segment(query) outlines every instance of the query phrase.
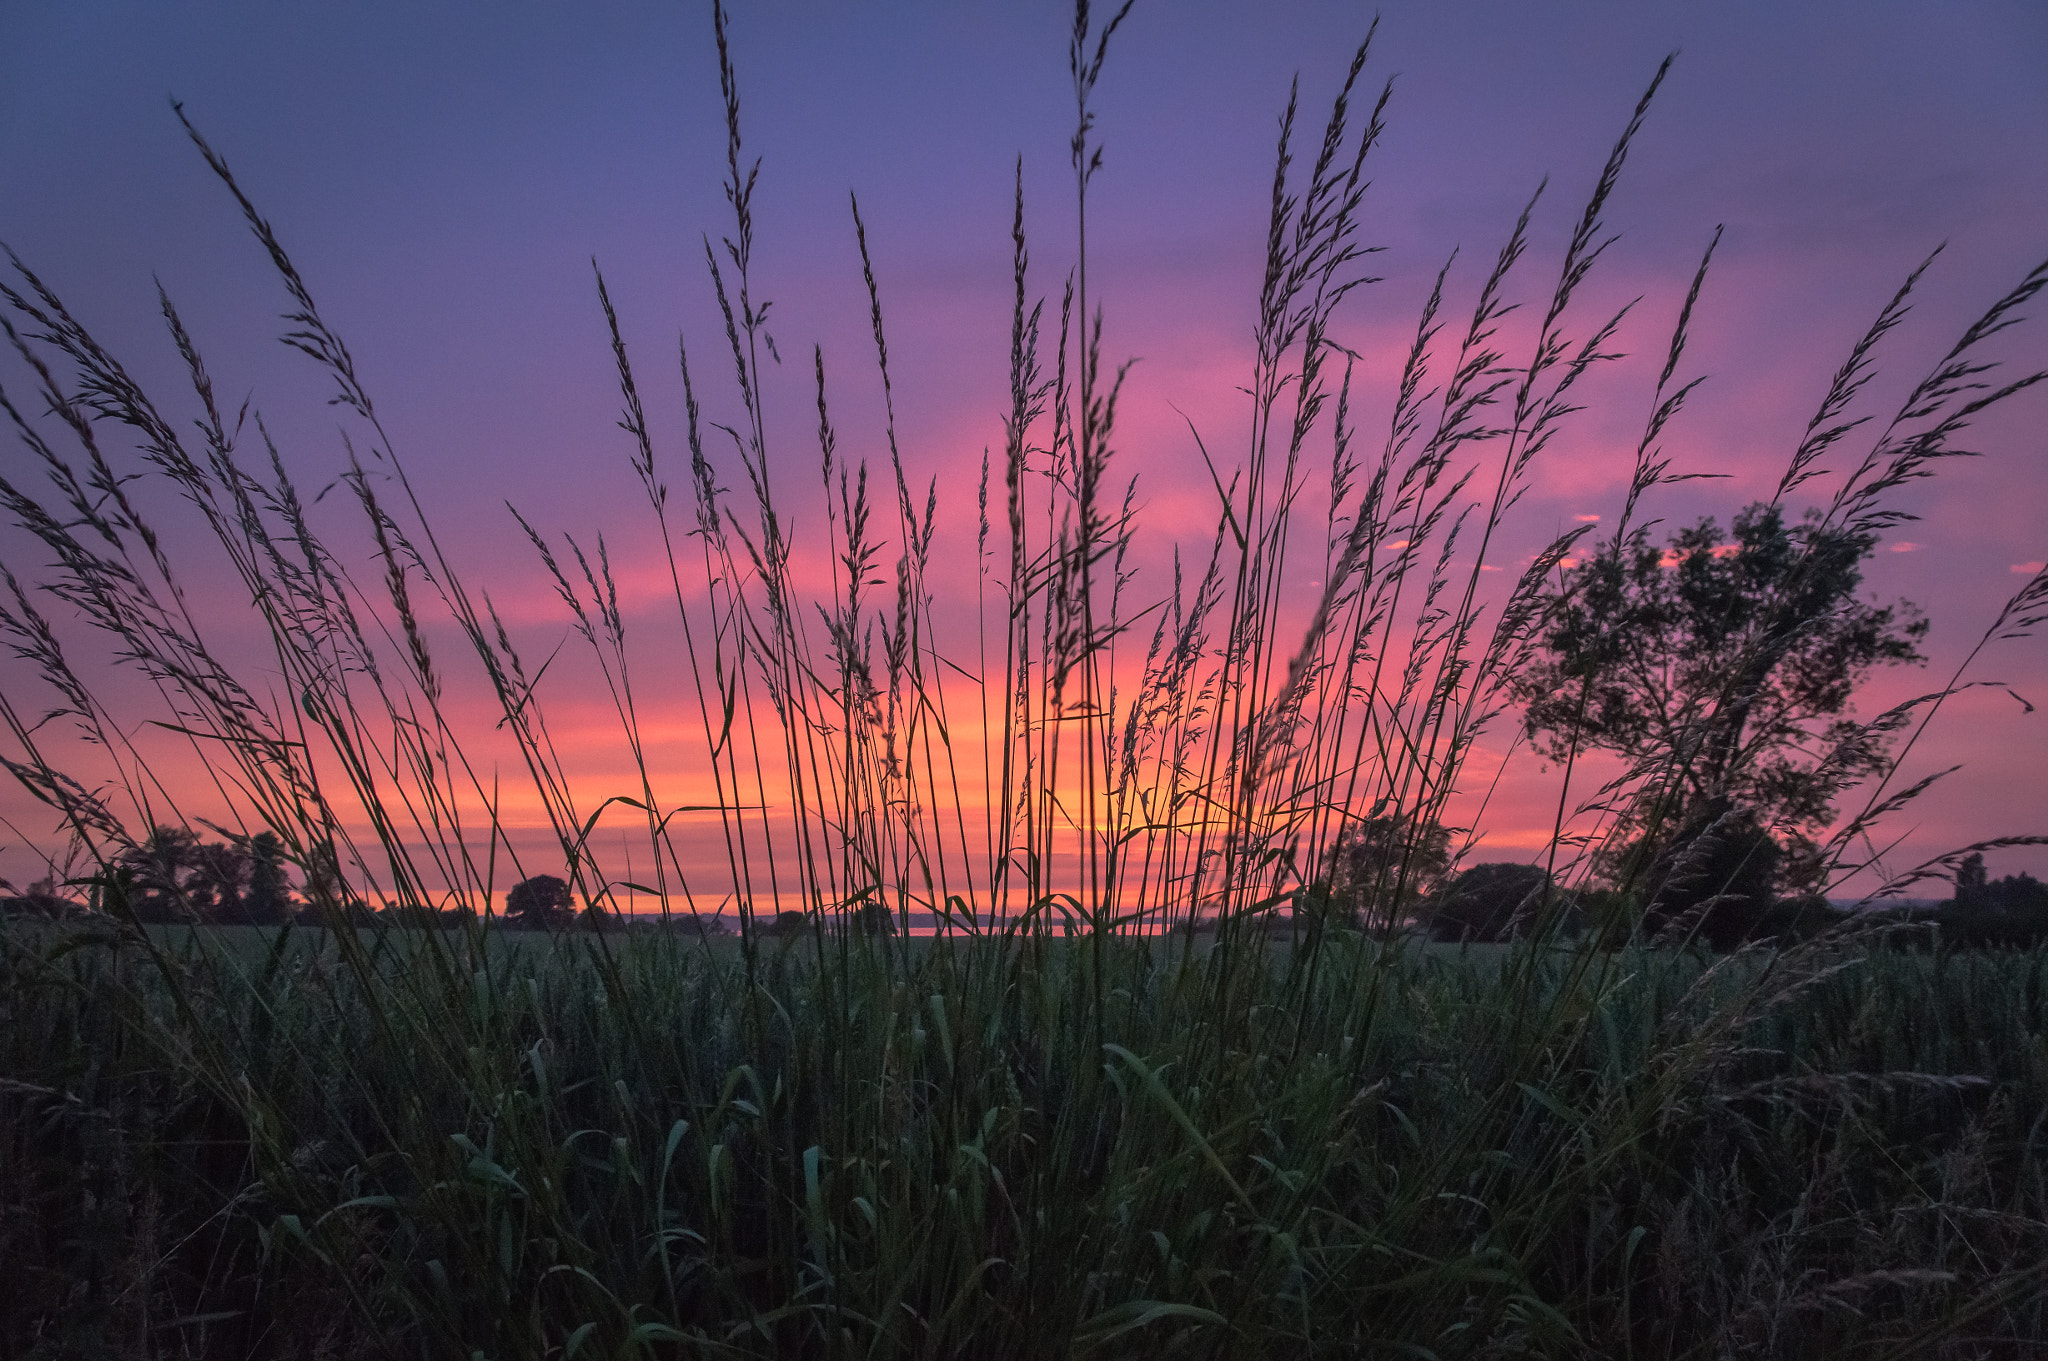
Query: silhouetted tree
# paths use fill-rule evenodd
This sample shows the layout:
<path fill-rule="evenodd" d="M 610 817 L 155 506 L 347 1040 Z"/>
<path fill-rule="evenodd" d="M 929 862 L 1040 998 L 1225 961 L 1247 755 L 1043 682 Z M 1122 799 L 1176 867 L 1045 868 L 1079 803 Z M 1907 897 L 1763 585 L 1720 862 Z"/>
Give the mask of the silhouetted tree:
<path fill-rule="evenodd" d="M 199 839 L 190 829 L 158 825 L 148 836 L 118 856 L 114 867 L 116 881 L 126 884 L 127 906 L 139 921 L 155 924 L 192 921 L 197 917 L 185 883 L 199 860 Z"/>
<path fill-rule="evenodd" d="M 283 921 L 289 906 L 282 861 L 282 844 L 273 833 L 260 833 L 244 846 L 218 842 L 203 842 L 189 829 L 161 825 L 115 860 L 113 882 L 124 885 L 128 906 L 143 923 L 231 923 Z"/>
<path fill-rule="evenodd" d="M 194 851 L 192 868 L 185 877 L 186 898 L 196 918 L 202 922 L 228 924 L 243 922 L 243 898 L 251 866 L 250 856 L 239 848 L 220 842 L 201 842 Z"/>
<path fill-rule="evenodd" d="M 2048 886 L 2027 873 L 2022 873 L 1986 883 L 1983 889 L 1983 901 L 1990 911 L 2010 917 L 2038 914 L 2048 906 Z"/>
<path fill-rule="evenodd" d="M 573 896 L 568 882 L 554 875 L 538 875 L 525 880 L 514 886 L 507 895 L 505 907 L 506 916 L 514 923 L 528 929 L 561 929 L 572 922 Z"/>
<path fill-rule="evenodd" d="M 1330 853 L 1331 909 L 1358 924 L 1384 924 L 1401 920 L 1426 895 L 1437 889 L 1449 867 L 1452 829 L 1402 813 L 1369 816 L 1350 823 Z"/>
<path fill-rule="evenodd" d="M 1984 906 L 1988 897 L 1988 878 L 1982 852 L 1972 852 L 1957 866 L 1953 904 L 1959 908 L 1978 908 Z"/>
<path fill-rule="evenodd" d="M 265 925 L 283 923 L 290 915 L 294 906 L 291 894 L 289 873 L 284 861 L 284 847 L 276 834 L 266 831 L 253 836 L 249 842 L 249 866 L 247 887 L 242 896 L 241 919 L 249 923 Z"/>
<path fill-rule="evenodd" d="M 1685 839 L 1709 834 L 1729 843 L 1731 814 L 1747 813 L 1755 830 L 1782 838 L 1774 867 L 1790 888 L 1805 888 L 1820 871 L 1810 833 L 1832 821 L 1835 795 L 1884 766 L 1884 735 L 1844 718 L 1856 686 L 1874 666 L 1918 663 L 1926 622 L 1911 604 L 1880 605 L 1858 599 L 1862 562 L 1875 550 L 1875 535 L 1821 525 L 1815 515 L 1788 527 L 1778 506 L 1757 502 L 1736 515 L 1729 542 L 1709 518 L 1656 545 L 1645 528 L 1601 546 L 1565 574 L 1542 631 L 1540 655 L 1512 681 L 1531 737 L 1554 760 L 1586 747 L 1609 749 L 1637 763 L 1647 789 L 1606 868 L 1624 887 L 1656 900 L 1663 891 L 1642 878 L 1686 861 Z M 1762 845 L 1752 836 L 1738 863 L 1752 866 Z"/>

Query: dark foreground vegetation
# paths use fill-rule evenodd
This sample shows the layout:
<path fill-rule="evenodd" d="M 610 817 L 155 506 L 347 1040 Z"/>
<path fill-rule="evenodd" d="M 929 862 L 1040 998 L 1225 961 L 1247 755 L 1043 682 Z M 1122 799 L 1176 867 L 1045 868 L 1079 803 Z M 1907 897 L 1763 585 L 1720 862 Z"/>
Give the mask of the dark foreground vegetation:
<path fill-rule="evenodd" d="M 2040 1264 L 2048 1258 L 2048 953 L 1885 952 L 1851 944 L 1808 955 L 1376 946 L 1345 931 L 1300 948 L 987 940 L 905 948 L 882 937 L 810 938 L 769 949 L 751 986 L 738 947 L 598 936 L 544 938 L 232 928 L 171 933 L 11 927 L 0 982 L 0 1258 L 9 1263 L 0 1346 L 9 1356 L 1355 1356 L 2020 1356 L 2048 1333 Z"/>

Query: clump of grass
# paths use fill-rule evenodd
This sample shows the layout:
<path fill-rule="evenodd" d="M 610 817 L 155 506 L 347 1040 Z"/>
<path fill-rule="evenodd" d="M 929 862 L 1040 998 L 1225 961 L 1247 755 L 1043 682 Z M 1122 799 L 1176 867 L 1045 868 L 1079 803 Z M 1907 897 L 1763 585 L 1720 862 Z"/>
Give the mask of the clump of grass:
<path fill-rule="evenodd" d="M 1035 292 L 1019 168 L 1008 412 L 977 489 L 974 632 L 945 634 L 937 484 L 918 492 L 897 450 L 886 315 L 857 201 L 848 224 L 863 257 L 889 464 L 841 457 L 824 351 L 811 356 L 826 589 L 797 570 L 791 452 L 771 442 L 769 342 L 727 16 L 713 9 L 726 120 L 730 234 L 706 248 L 737 418 L 708 419 L 684 347 L 685 449 L 658 446 L 603 274 L 627 448 L 668 566 L 688 691 L 648 689 L 606 549 L 519 519 L 615 707 L 636 785 L 597 797 L 574 783 L 546 719 L 544 674 L 438 541 L 351 355 L 222 157 L 188 125 L 287 287 L 291 344 L 324 369 L 353 424 L 346 485 L 368 534 L 361 554 L 321 534 L 259 416 L 229 415 L 171 299 L 161 301 L 200 419 L 168 415 L 18 259 L 4 324 L 51 420 L 0 397 L 55 501 L 0 479 L 0 500 L 54 563 L 32 589 L 10 573 L 0 628 L 109 768 L 75 774 L 21 701 L 0 695 L 12 769 L 99 867 L 88 921 L 5 936 L 9 1245 L 53 1263 L 6 1312 L 9 1351 L 92 1345 L 214 1354 L 1321 1354 L 1859 1354 L 2016 1345 L 2047 1333 L 2034 1262 L 2048 1245 L 2038 1149 L 2042 955 L 1909 958 L 1838 938 L 1721 959 L 1560 932 L 1562 894 L 1512 948 L 1432 952 L 1401 928 L 1465 764 L 1537 643 L 1550 578 L 1583 531 L 1557 536 L 1499 593 L 1480 574 L 1624 316 L 1581 316 L 1583 284 L 1611 242 L 1603 217 L 1667 62 L 1617 140 L 1524 336 L 1508 325 L 1530 254 L 1531 200 L 1460 314 L 1452 258 L 1438 270 L 1375 448 L 1351 417 L 1356 367 L 1331 334 L 1365 267 L 1365 172 L 1390 96 L 1364 86 L 1369 34 L 1302 164 L 1293 96 L 1282 120 L 1243 444 L 1222 456 L 1189 431 L 1217 491 L 1217 528 L 1152 600 L 1131 571 L 1137 497 L 1115 461 L 1120 384 L 1087 268 L 1087 197 L 1101 157 L 1092 99 L 1128 5 L 1102 22 L 1079 4 L 1071 37 L 1079 239 L 1056 307 Z M 52 597 L 154 685 L 165 726 L 204 756 L 224 834 L 277 837 L 322 925 L 270 932 L 142 927 L 124 857 L 193 804 L 74 662 L 39 601 Z M 2036 380 L 1985 387 L 1983 348 L 2048 281 L 2037 269 L 1964 335 L 1835 501 L 1859 525 L 1943 456 L 1975 414 Z M 201 515 L 270 634 L 285 703 L 252 689 L 208 638 L 112 430 Z M 617 932 L 513 936 L 488 910 L 501 883 L 558 867 L 599 913 L 648 893 L 666 916 L 734 905 L 736 942 Z M 521 865 L 450 687 L 476 675 L 553 831 L 559 864 Z M 1671 472 L 1658 442 L 1692 387 L 1679 376 L 1711 245 L 1677 314 L 1617 533 Z M 1551 869 L 1582 879 L 1585 825 L 1620 826 L 1670 772 L 1641 768 L 1599 791 L 1562 793 Z M 673 802 L 648 758 L 642 716 L 679 703 L 696 717 L 713 803 Z M 1836 442 L 1904 291 L 1845 365 L 1785 478 L 1789 492 Z M 1340 851 L 1368 829 L 1411 829 L 1364 883 L 1333 883 Z M 724 875 L 690 874 L 677 818 L 714 814 Z M 646 827 L 637 877 L 609 864 L 594 833 L 620 812 Z M 469 907 L 463 930 L 413 931 L 362 908 Z M 2038 581 L 2009 604 L 2001 629 L 2035 619 Z M 1321 592 L 1294 613 L 1287 584 L 1315 571 Z M 460 668 L 434 650 L 444 624 L 468 649 Z M 1306 515 L 1310 479 L 1328 482 L 1330 517 Z"/>

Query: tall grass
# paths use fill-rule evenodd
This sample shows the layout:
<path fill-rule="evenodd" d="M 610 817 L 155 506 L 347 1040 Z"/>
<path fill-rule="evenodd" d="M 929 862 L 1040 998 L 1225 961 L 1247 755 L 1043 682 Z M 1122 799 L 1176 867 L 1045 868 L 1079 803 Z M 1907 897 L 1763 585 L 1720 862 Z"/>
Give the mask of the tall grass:
<path fill-rule="evenodd" d="M 50 564 L 31 585 L 9 572 L 0 630 L 56 696 L 58 728 L 1 694 L 16 779 L 53 810 L 89 865 L 100 914 L 82 929 L 6 937 L 10 1251 L 57 1262 L 9 1314 L 9 1348 L 272 1354 L 1356 1354 L 1761 1354 L 1992 1349 L 2042 1337 L 2041 958 L 1908 960 L 1837 939 L 1721 960 L 1624 948 L 1627 922 L 1569 945 L 1559 895 L 1516 947 L 1447 957 L 1402 930 L 1424 857 L 1404 846 L 1365 884 L 1339 881 L 1337 849 L 1366 827 L 1439 824 L 1537 639 L 1553 577 L 1584 531 L 1551 539 L 1498 591 L 1482 576 L 1626 314 L 1582 315 L 1584 283 L 1612 241 L 1603 216 L 1668 63 L 1642 96 L 1520 326 L 1538 194 L 1459 310 L 1456 255 L 1437 271 L 1380 433 L 1353 422 L 1358 365 L 1332 334 L 1364 272 L 1366 171 L 1390 96 L 1363 85 L 1369 34 L 1306 155 L 1293 94 L 1282 117 L 1244 432 L 1233 449 L 1189 441 L 1217 496 L 1213 537 L 1175 550 L 1170 591 L 1135 576 L 1138 495 L 1115 458 L 1121 384 L 1087 262 L 1088 201 L 1101 150 L 1091 102 L 1128 6 L 1102 21 L 1080 3 L 1071 35 L 1075 265 L 1050 298 L 1037 292 L 1017 172 L 1008 411 L 976 487 L 974 609 L 934 559 L 960 512 L 912 481 L 897 446 L 885 307 L 856 201 L 888 466 L 840 455 L 826 353 L 811 354 L 816 450 L 780 447 L 740 98 L 726 15 L 715 7 L 732 223 L 706 250 L 728 420 L 704 414 L 702 352 L 680 349 L 686 447 L 660 447 L 604 276 L 625 444 L 660 542 L 687 680 L 652 684 L 606 548 L 519 518 L 616 710 L 631 787 L 579 789 L 546 716 L 546 674 L 444 547 L 344 343 L 222 156 L 187 122 L 290 297 L 288 342 L 325 371 L 351 424 L 348 473 L 367 551 L 325 538 L 259 416 L 227 412 L 171 298 L 160 300 L 193 403 L 172 415 L 15 258 L 4 326 L 45 411 L 0 398 L 54 494 L 0 479 L 0 498 Z M 122 860 L 153 827 L 203 813 L 230 836 L 278 835 L 326 926 L 251 938 L 138 927 Z M 2042 266 L 1971 326 L 1833 495 L 1826 523 L 1881 528 L 1897 488 L 1934 470 L 1978 413 L 2040 379 L 1991 383 L 1987 344 L 2048 281 Z M 735 945 L 600 932 L 545 942 L 503 934 L 488 907 L 515 877 L 560 870 L 599 913 L 649 895 L 665 917 L 733 907 Z M 197 512 L 267 630 L 276 688 L 212 645 L 149 499 L 167 487 Z M 144 677 L 213 786 L 182 788 L 66 647 L 78 624 Z M 1585 791 L 1567 766 L 1549 861 L 1566 883 L 1668 773 L 1647 764 Z M 1677 312 L 1616 533 L 1674 473 L 1660 443 L 1694 385 L 1680 375 L 1711 244 Z M 1839 372 L 1779 487 L 1789 496 L 1856 427 L 1850 412 L 1921 274 L 1916 270 Z M 649 755 L 646 716 L 680 707 L 697 725 L 710 803 L 677 800 Z M 507 743 L 560 849 L 544 866 L 516 855 L 486 750 Z M 476 909 L 463 931 L 411 932 L 360 915 L 377 901 Z M 1902 797 L 1879 786 L 1832 846 L 1835 866 Z M 597 831 L 645 826 L 632 874 L 600 855 Z M 707 814 L 724 872 L 706 877 L 678 823 Z M 493 732 L 465 731 L 459 696 L 477 683 L 495 700 Z M 2048 575 L 2010 601 L 1994 633 L 2032 626 Z M 1932 716 L 1934 695 L 1866 724 L 1866 741 Z M 51 736 L 67 723 L 105 768 L 78 767 Z M 795 911 L 815 929 L 767 933 L 765 916 Z M 940 941 L 908 939 L 913 914 L 941 922 Z"/>
<path fill-rule="evenodd" d="M 1525 990 L 1503 988 L 1500 951 L 1383 954 L 1352 938 L 1312 986 L 1284 968 L 1240 978 L 1237 1010 L 1218 1010 L 1219 956 L 1194 967 L 1121 939 L 1103 950 L 1111 1009 L 1096 1015 L 1079 941 L 1054 946 L 1047 967 L 985 941 L 917 950 L 896 970 L 865 954 L 830 992 L 790 945 L 765 953 L 753 982 L 736 950 L 506 948 L 451 985 L 424 950 L 390 950 L 367 986 L 325 944 L 297 936 L 269 948 L 253 933 L 240 976 L 195 943 L 160 951 L 77 949 L 53 961 L 11 938 L 7 961 L 9 1347 L 18 1355 L 92 1346 L 143 1354 L 593 1354 L 1348 1355 L 1384 1348 L 1448 1355 L 1954 1355 L 2014 1355 L 2041 1337 L 2048 1213 L 2040 1172 L 2042 956 L 1858 954 L 1787 996 L 1763 960 L 1712 968 L 1696 956 L 1630 950 L 1604 986 L 1572 988 L 1568 959 L 1546 958 Z M 1503 1045 L 1532 1003 L 1565 1011 L 1540 1045 Z M 1343 982 L 1350 969 L 1377 970 L 1392 1003 Z M 757 998 L 773 1018 L 764 1039 L 748 1033 Z"/>

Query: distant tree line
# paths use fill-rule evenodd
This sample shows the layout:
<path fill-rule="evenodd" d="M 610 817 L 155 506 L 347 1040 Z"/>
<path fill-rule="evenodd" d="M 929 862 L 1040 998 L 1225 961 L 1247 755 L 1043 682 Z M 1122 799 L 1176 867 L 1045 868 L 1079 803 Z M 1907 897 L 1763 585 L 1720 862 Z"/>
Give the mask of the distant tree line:
<path fill-rule="evenodd" d="M 1751 942 L 1794 943 L 1850 921 L 1852 913 L 1811 892 L 1781 894 L 1774 889 L 1782 853 L 1770 836 L 1743 819 L 1731 819 L 1732 828 L 1691 842 L 1687 862 L 1662 865 L 1650 891 L 1603 885 L 1589 888 L 1559 884 L 1542 865 L 1519 862 L 1481 862 L 1451 873 L 1446 866 L 1424 864 L 1403 883 L 1394 915 L 1374 906 L 1376 877 L 1359 875 L 1355 841 L 1341 845 L 1332 882 L 1332 897 L 1342 923 L 1358 929 L 1414 929 L 1441 943 L 1503 943 L 1543 929 L 1571 939 L 1596 930 L 1617 944 L 1630 940 L 1671 943 L 1696 941 L 1723 952 Z M 1892 942 L 1911 948 L 2030 948 L 2048 944 L 2048 885 L 2026 872 L 1990 880 L 1979 852 L 1960 861 L 1952 898 L 1939 903 L 1865 909 L 1858 920 L 1892 928 Z"/>
<path fill-rule="evenodd" d="M 1885 915 L 1900 927 L 1897 938 L 1903 945 L 1923 947 L 1941 945 L 1971 948 L 2010 946 L 2031 947 L 2048 942 L 2048 885 L 2025 873 L 1989 880 L 1981 853 L 1971 853 L 1957 867 L 1954 898 L 1932 907 L 1892 909 Z"/>
<path fill-rule="evenodd" d="M 340 890 L 340 870 L 330 846 L 318 845 L 303 859 L 301 884 L 294 886 L 291 861 L 280 837 L 268 832 L 222 841 L 204 841 L 189 828 L 161 826 L 123 853 L 100 875 L 60 886 L 54 874 L 17 892 L 0 880 L 0 916 L 55 921 L 107 911 L 150 925 L 280 925 L 387 924 L 417 928 L 458 928 L 475 920 L 473 909 L 387 902 L 378 907 Z M 577 910 L 569 883 L 557 876 L 542 874 L 518 882 L 507 894 L 499 928 L 542 931 L 611 929 L 625 924 L 616 913 L 594 905 Z M 693 935 L 717 935 L 725 929 L 718 919 L 677 914 L 666 925 Z M 83 897 L 73 897 L 59 888 L 84 889 Z"/>
<path fill-rule="evenodd" d="M 204 841 L 190 829 L 162 825 L 117 858 L 104 874 L 76 882 L 84 897 L 67 896 L 52 875 L 19 892 L 0 879 L 0 916 L 54 921 L 108 911 L 149 925 L 334 925 L 338 920 L 364 926 L 383 924 L 426 929 L 457 928 L 475 921 L 473 909 L 388 902 L 376 907 L 341 890 L 339 868 L 330 846 L 316 846 L 300 868 L 304 881 L 294 886 L 291 861 L 280 838 L 268 832 L 226 841 Z M 679 912 L 631 917 L 593 904 L 578 908 L 572 886 L 558 875 L 540 874 L 518 881 L 506 894 L 497 929 L 549 932 L 609 930 L 662 931 L 694 937 L 715 937 L 731 933 L 721 916 Z M 881 937 L 896 934 L 896 918 L 884 903 L 867 899 L 845 914 L 845 924 L 857 934 Z M 757 917 L 756 931 L 765 936 L 799 937 L 815 930 L 814 916 L 799 910 Z"/>
<path fill-rule="evenodd" d="M 1541 864 L 1488 861 L 1453 870 L 1450 829 L 1395 816 L 1359 821 L 1333 854 L 1324 908 L 1308 908 L 1298 925 L 1415 929 L 1442 943 L 1503 943 L 1542 929 L 1570 938 L 1598 929 L 1618 939 L 1698 940 L 1720 950 L 1757 940 L 1790 943 L 1844 922 L 1847 914 L 1812 893 L 1777 894 L 1782 851 L 1752 820 L 1736 817 L 1694 839 L 1655 872 L 1655 892 L 1560 885 Z M 117 861 L 111 874 L 86 883 L 86 899 L 68 896 L 52 875 L 18 892 L 0 880 L 0 916 L 55 921 L 115 908 L 114 894 L 136 920 L 148 924 L 229 925 L 332 924 L 337 913 L 354 924 L 453 929 L 475 920 L 469 910 L 389 903 L 378 909 L 334 895 L 318 870 L 309 873 L 314 901 L 295 892 L 279 838 L 263 832 L 242 843 L 202 842 L 190 830 L 160 827 Z M 1992 881 L 1979 852 L 1959 862 L 1953 898 L 1939 904 L 1877 909 L 1866 919 L 1896 927 L 1895 939 L 1908 946 L 2029 947 L 2048 942 L 2048 885 L 2024 872 Z M 556 875 L 538 875 L 518 882 L 507 894 L 499 928 L 551 932 L 627 928 L 716 937 L 729 931 L 720 918 L 678 914 L 660 922 L 575 907 L 570 884 Z M 897 924 L 885 905 L 868 901 L 847 917 L 848 928 L 860 934 L 891 936 Z M 759 920 L 756 930 L 764 936 L 801 937 L 817 930 L 811 914 L 789 910 Z"/>

